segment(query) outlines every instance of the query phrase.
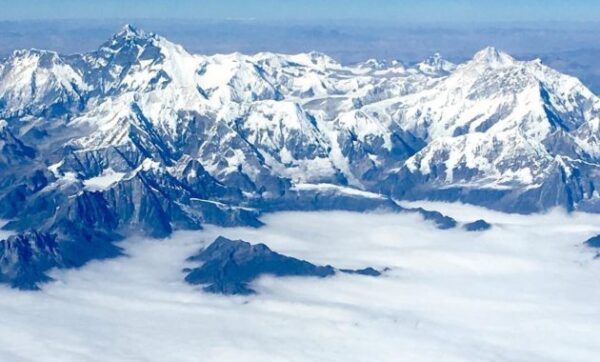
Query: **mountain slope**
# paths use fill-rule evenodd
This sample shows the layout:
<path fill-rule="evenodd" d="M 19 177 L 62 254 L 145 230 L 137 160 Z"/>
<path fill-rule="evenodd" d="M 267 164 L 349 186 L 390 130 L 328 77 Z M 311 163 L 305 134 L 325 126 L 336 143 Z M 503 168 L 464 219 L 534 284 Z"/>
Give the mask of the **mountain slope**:
<path fill-rule="evenodd" d="M 429 194 L 437 198 L 457 199 L 506 210 L 528 212 L 560 205 L 573 209 L 579 203 L 590 204 L 595 195 L 581 191 L 584 187 L 594 191 L 596 182 L 593 177 L 598 159 L 593 132 L 586 131 L 599 121 L 600 109 L 598 99 L 577 80 L 547 68 L 538 61 L 522 62 L 489 47 L 480 52 L 469 62 L 460 66 L 449 76 L 429 90 L 372 106 L 368 111 L 387 114 L 384 118 L 397 119 L 400 126 L 426 141 L 428 145 L 412 156 L 389 184 L 398 191 L 398 183 L 406 183 L 397 194 L 413 198 L 425 197 Z M 574 170 L 585 170 L 582 179 L 572 179 Z M 506 201 L 490 194 L 510 194 Z M 580 136 L 584 133 L 593 140 L 583 142 Z M 482 190 L 491 191 L 482 197 Z M 471 198 L 470 193 L 480 194 Z"/>

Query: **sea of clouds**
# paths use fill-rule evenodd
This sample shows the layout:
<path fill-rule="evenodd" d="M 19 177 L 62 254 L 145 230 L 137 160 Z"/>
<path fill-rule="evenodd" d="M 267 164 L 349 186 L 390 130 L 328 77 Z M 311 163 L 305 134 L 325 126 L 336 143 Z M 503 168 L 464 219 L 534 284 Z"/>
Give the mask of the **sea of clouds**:
<path fill-rule="evenodd" d="M 600 232 L 600 215 L 554 211 L 543 215 L 511 215 L 463 205 L 422 203 L 465 222 L 483 218 L 494 225 L 492 230 L 472 234 L 459 229 L 442 231 L 413 214 L 363 214 L 343 212 L 279 213 L 264 217 L 267 226 L 259 229 L 207 227 L 204 231 L 178 232 L 166 240 L 131 238 L 121 244 L 128 256 L 89 264 L 79 270 L 53 271 L 55 282 L 45 285 L 40 292 L 26 292 L 0 287 L 0 361 L 368 361 L 592 361 L 600 354 L 600 259 L 581 242 Z M 207 294 L 183 282 L 182 268 L 192 266 L 184 260 L 220 235 L 268 244 L 273 250 L 316 263 L 345 268 L 391 268 L 383 276 L 337 275 L 331 278 L 262 278 L 253 285 L 258 296 L 230 297 Z"/>

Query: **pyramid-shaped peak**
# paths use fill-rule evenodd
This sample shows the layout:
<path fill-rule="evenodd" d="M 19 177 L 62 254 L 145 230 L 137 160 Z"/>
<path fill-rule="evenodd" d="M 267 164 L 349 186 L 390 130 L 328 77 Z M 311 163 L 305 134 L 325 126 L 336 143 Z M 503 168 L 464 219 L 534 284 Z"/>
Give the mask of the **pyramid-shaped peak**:
<path fill-rule="evenodd" d="M 121 41 L 140 40 L 147 40 L 157 37 L 153 32 L 148 33 L 140 29 L 135 27 L 130 24 L 125 24 L 120 31 L 113 36 L 112 40 L 117 42 Z"/>
<path fill-rule="evenodd" d="M 473 60 L 479 63 L 483 63 L 491 65 L 505 65 L 510 64 L 515 60 L 510 55 L 493 47 L 489 46 L 481 50 L 474 55 Z"/>
<path fill-rule="evenodd" d="M 116 35 L 116 36 L 125 37 L 136 37 L 142 35 L 143 35 L 143 31 L 139 30 L 130 24 L 125 24 L 121 29 Z"/>
<path fill-rule="evenodd" d="M 146 32 L 129 24 L 125 24 L 120 30 L 120 31 L 114 34 L 108 41 L 101 45 L 100 49 L 112 49 L 111 52 L 117 51 L 120 49 L 128 49 L 133 46 L 144 46 L 151 44 L 155 44 L 160 37 L 151 32 Z"/>

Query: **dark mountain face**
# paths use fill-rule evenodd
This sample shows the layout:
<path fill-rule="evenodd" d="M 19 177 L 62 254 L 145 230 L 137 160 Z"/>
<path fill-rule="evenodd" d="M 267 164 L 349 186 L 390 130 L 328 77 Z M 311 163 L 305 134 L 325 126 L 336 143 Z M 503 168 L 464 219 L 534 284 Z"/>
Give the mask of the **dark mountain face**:
<path fill-rule="evenodd" d="M 242 240 L 231 240 L 220 236 L 206 248 L 187 260 L 194 262 L 202 262 L 201 266 L 187 271 L 185 281 L 194 285 L 204 285 L 203 289 L 212 293 L 230 295 L 240 294 L 244 295 L 256 293 L 249 285 L 255 279 L 263 275 L 269 275 L 279 277 L 291 276 L 302 277 L 328 277 L 334 275 L 337 271 L 331 266 L 318 266 L 306 261 L 283 255 L 273 251 L 263 244 L 252 245 Z M 381 273 L 370 267 L 365 269 L 356 270 L 342 269 L 341 272 L 352 274 L 358 274 L 378 277 Z"/>

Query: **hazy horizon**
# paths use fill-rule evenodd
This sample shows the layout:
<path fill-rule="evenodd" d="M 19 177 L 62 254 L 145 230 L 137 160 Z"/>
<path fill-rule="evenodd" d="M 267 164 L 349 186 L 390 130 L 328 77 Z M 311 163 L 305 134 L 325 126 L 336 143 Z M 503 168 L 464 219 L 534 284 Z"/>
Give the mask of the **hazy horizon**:
<path fill-rule="evenodd" d="M 382 24 L 370 21 L 334 21 L 323 24 L 315 21 L 289 22 L 282 21 L 137 19 L 124 17 L 120 19 L 21 20 L 0 21 L 0 57 L 5 57 L 16 49 L 30 48 L 47 49 L 69 54 L 91 51 L 107 40 L 125 24 L 129 23 L 144 30 L 157 33 L 195 53 L 207 54 L 239 52 L 252 54 L 262 51 L 285 53 L 297 53 L 315 50 L 325 53 L 345 64 L 363 61 L 370 58 L 385 59 L 397 59 L 407 64 L 418 62 L 437 52 L 453 62 L 461 62 L 467 60 L 477 51 L 487 46 L 494 46 L 520 59 L 540 58 L 548 65 L 562 72 L 576 76 L 596 93 L 600 93 L 600 46 L 597 41 L 600 37 L 600 22 L 489 22 L 456 24 L 426 22 L 407 24 Z"/>

